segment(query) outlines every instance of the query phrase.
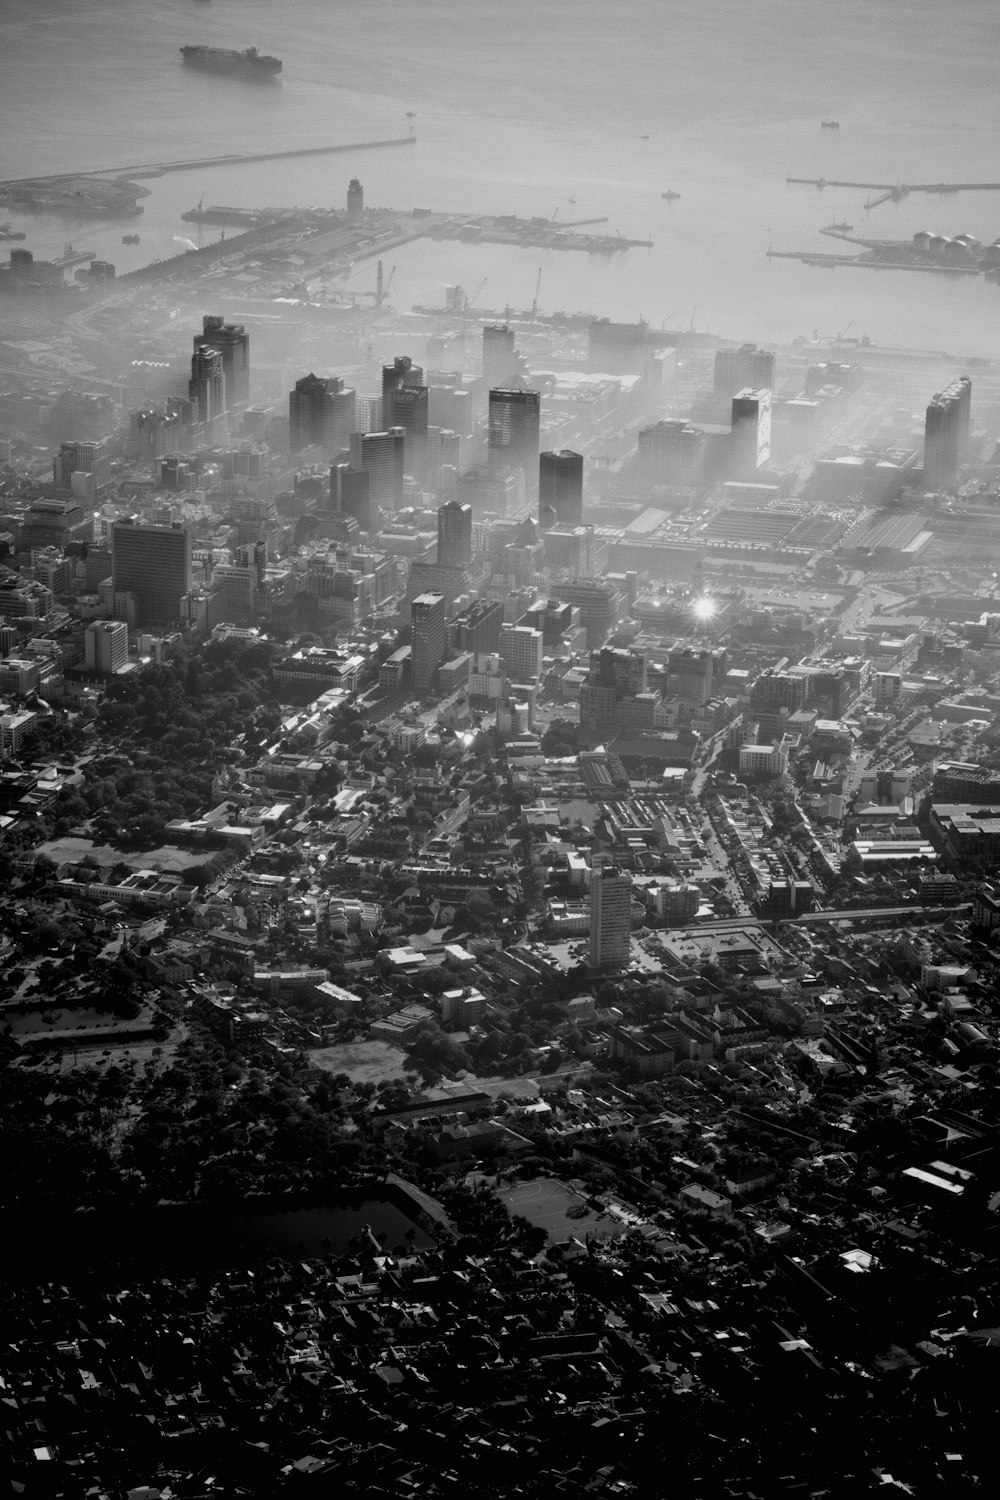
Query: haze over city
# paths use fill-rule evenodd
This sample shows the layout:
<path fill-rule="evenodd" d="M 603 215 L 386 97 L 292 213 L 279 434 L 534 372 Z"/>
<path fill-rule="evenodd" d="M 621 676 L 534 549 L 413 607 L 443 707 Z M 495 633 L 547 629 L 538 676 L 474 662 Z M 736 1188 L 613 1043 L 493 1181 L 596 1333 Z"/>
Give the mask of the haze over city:
<path fill-rule="evenodd" d="M 478 0 L 381 0 L 353 9 L 312 0 L 5 0 L 0 16 L 0 1094 L 7 1168 L 0 1217 L 12 1261 L 0 1345 L 5 1460 L 18 1495 L 157 1500 L 297 1494 L 701 1497 L 962 1496 L 989 1482 L 1000 1213 L 1000 350 L 1000 239 L 994 5 L 804 0 L 559 1 L 501 9 Z"/>

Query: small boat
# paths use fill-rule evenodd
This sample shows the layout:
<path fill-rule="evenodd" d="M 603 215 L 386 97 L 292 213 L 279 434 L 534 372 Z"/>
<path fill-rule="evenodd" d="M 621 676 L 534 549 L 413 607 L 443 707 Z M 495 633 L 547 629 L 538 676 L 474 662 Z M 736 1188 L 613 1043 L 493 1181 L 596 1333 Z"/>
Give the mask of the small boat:
<path fill-rule="evenodd" d="M 825 227 L 825 232 L 834 232 L 846 234 L 851 232 L 854 226 L 844 221 L 837 222 L 835 221 Z"/>
<path fill-rule="evenodd" d="M 137 234 L 127 234 L 122 236 L 122 244 L 135 245 L 140 243 L 140 236 Z"/>
<path fill-rule="evenodd" d="M 0 224 L 0 240 L 11 241 L 22 241 L 27 237 L 25 232 L 12 229 L 12 224 L 8 221 Z"/>
<path fill-rule="evenodd" d="M 661 194 L 661 198 L 666 201 L 677 201 L 681 196 L 679 193 L 673 190 L 667 190 Z"/>
<path fill-rule="evenodd" d="M 823 120 L 821 123 L 821 129 L 829 130 L 839 129 L 839 121 L 833 120 Z"/>

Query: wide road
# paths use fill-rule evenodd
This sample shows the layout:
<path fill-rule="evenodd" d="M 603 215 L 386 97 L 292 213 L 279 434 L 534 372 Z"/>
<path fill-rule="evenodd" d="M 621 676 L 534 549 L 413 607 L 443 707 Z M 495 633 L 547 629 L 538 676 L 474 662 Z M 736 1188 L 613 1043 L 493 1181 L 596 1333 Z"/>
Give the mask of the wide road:
<path fill-rule="evenodd" d="M 806 913 L 792 919 L 796 924 L 805 926 L 820 925 L 843 920 L 914 919 L 932 920 L 967 914 L 972 910 L 971 903 L 959 903 L 951 905 L 907 905 L 876 908 L 844 909 Z"/>

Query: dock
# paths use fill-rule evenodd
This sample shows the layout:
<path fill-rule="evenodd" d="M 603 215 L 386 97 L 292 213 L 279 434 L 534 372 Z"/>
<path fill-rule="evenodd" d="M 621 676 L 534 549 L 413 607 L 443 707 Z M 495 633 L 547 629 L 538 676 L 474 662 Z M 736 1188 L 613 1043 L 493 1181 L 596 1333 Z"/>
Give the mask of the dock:
<path fill-rule="evenodd" d="M 652 248 L 652 240 L 626 238 L 621 235 L 579 234 L 569 227 L 552 221 L 480 218 L 456 220 L 442 215 L 429 225 L 426 231 L 432 239 L 454 240 L 476 244 L 493 244 L 557 250 L 574 250 L 600 254 L 614 254 L 633 247 Z"/>
<path fill-rule="evenodd" d="M 770 250 L 766 252 L 768 258 L 787 258 L 820 268 L 848 267 L 873 270 L 912 271 L 951 276 L 981 276 L 986 274 L 983 268 L 977 265 L 947 264 L 926 264 L 913 260 L 890 260 L 873 255 L 840 255 L 813 251 L 797 252 Z"/>
<path fill-rule="evenodd" d="M 98 258 L 95 251 L 75 251 L 71 245 L 67 245 L 63 255 L 52 259 L 52 264 L 58 267 L 65 268 L 93 261 Z"/>

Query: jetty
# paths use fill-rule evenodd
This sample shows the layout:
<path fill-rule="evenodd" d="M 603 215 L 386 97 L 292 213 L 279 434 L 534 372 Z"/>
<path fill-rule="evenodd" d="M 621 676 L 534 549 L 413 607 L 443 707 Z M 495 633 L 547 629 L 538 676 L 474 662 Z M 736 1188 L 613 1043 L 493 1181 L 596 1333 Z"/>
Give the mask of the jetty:
<path fill-rule="evenodd" d="M 856 188 L 885 194 L 885 198 L 877 201 L 884 201 L 896 194 L 905 195 L 911 192 L 936 193 L 948 193 L 986 191 L 1000 191 L 1000 182 L 922 183 L 891 183 L 820 178 L 816 179 L 790 176 L 785 179 L 788 184 L 813 186 L 819 189 L 830 187 Z"/>
<path fill-rule="evenodd" d="M 889 259 L 872 254 L 852 255 L 841 255 L 812 251 L 780 251 L 769 249 L 766 253 L 768 258 L 784 258 L 797 260 L 807 265 L 822 268 L 848 267 L 861 269 L 895 271 L 914 271 L 949 276 L 981 276 L 987 273 L 979 264 L 941 263 L 922 263 L 913 259 Z"/>
<path fill-rule="evenodd" d="M 0 181 L 0 190 L 13 188 L 19 185 L 52 184 L 96 178 L 130 176 L 147 178 L 178 172 L 222 166 L 249 164 L 262 162 L 415 145 L 417 140 L 415 133 L 403 137 L 350 143 L 303 147 L 277 151 L 229 153 L 199 158 L 167 160 L 93 169 L 86 172 Z"/>

